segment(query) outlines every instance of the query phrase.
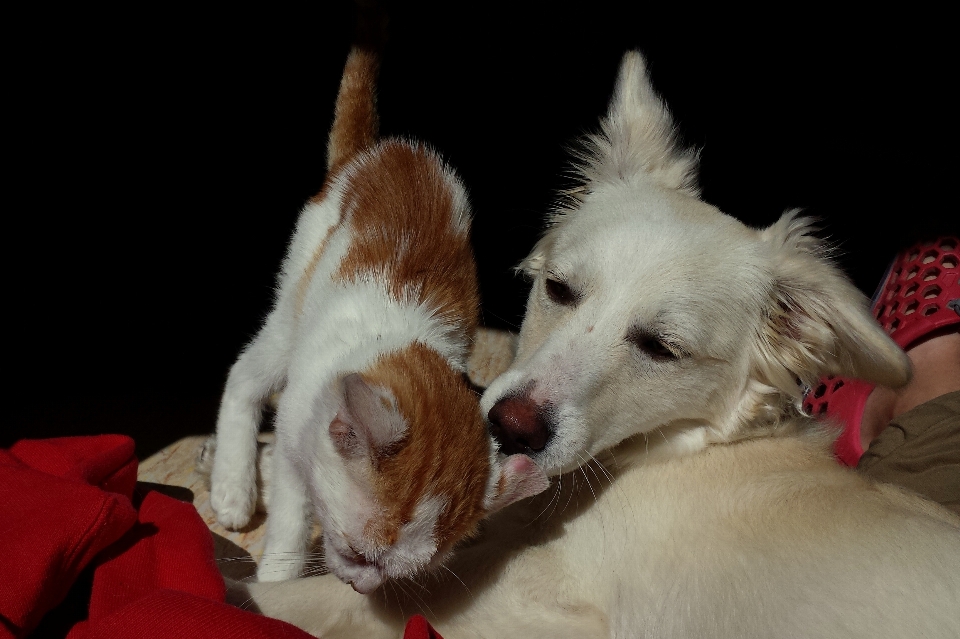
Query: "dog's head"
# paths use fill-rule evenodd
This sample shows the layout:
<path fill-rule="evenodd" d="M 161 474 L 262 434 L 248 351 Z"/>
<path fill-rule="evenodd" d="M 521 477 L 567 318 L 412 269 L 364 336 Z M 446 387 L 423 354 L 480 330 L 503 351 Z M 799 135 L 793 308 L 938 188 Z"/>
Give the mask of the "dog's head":
<path fill-rule="evenodd" d="M 486 392 L 480 404 L 505 452 L 525 452 L 552 473 L 567 472 L 630 437 L 646 432 L 662 453 L 677 454 L 696 450 L 710 442 L 731 441 L 796 416 L 802 388 L 826 373 L 853 376 L 890 386 L 901 386 L 909 377 L 908 359 L 868 314 L 866 299 L 827 259 L 807 220 L 790 211 L 768 229 L 753 230 L 698 198 L 696 154 L 676 147 L 671 116 L 650 85 L 641 55 L 632 51 L 624 57 L 612 103 L 599 134 L 590 138 L 580 163 L 583 185 L 556 211 L 544 236 L 520 267 L 533 279 L 515 362 Z"/>

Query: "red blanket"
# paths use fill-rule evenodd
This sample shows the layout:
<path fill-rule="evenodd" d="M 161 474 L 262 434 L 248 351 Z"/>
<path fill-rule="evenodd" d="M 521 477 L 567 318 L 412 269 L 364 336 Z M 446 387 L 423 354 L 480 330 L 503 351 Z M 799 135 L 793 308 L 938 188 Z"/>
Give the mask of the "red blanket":
<path fill-rule="evenodd" d="M 306 639 L 310 636 L 291 625 L 225 604 L 225 586 L 215 563 L 212 537 L 193 506 L 155 492 L 147 492 L 135 507 L 133 503 L 137 469 L 133 440 L 120 435 L 21 441 L 8 450 L 0 450 L 0 549 L 0 637 L 25 637 L 43 623 L 42 628 L 56 627 L 57 617 L 66 618 L 64 599 L 81 600 L 86 610 L 63 630 L 70 639 L 111 637 L 139 639 L 189 637 L 241 639 L 263 637 Z M 441 639 L 421 616 L 408 622 L 404 639 Z"/>

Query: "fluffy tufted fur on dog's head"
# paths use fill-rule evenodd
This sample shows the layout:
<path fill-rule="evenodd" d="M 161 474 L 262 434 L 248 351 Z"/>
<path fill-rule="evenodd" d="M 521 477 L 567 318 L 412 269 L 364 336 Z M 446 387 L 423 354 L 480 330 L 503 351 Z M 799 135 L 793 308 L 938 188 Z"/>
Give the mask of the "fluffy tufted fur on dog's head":
<path fill-rule="evenodd" d="M 515 363 L 488 390 L 481 405 L 486 414 L 504 398 L 522 398 L 523 414 L 505 416 L 511 422 L 535 414 L 545 443 L 533 458 L 555 472 L 565 471 L 635 435 L 656 431 L 661 452 L 690 452 L 708 444 L 755 436 L 798 422 L 801 389 L 825 374 L 855 376 L 893 387 L 909 380 L 909 360 L 868 314 L 866 299 L 831 262 L 810 221 L 791 210 L 765 230 L 752 229 L 701 200 L 696 185 L 697 153 L 678 146 L 670 113 L 652 88 L 639 52 L 625 54 L 612 101 L 599 133 L 588 137 L 575 162 L 582 182 L 553 212 L 546 232 L 520 267 L 533 281 Z"/>

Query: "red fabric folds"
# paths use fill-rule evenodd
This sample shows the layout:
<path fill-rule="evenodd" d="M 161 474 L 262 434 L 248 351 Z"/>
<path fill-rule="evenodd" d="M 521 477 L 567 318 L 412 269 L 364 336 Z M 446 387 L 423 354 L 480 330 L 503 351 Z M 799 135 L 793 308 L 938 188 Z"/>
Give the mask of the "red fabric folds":
<path fill-rule="evenodd" d="M 137 522 L 119 541 L 108 548 L 98 558 L 89 607 L 88 621 L 77 626 L 80 631 L 85 624 L 95 626 L 108 617 L 123 618 L 125 607 L 141 598 L 163 591 L 185 593 L 216 602 L 224 602 L 225 586 L 215 563 L 212 538 L 191 504 L 184 503 L 155 492 L 148 492 L 140 505 Z M 142 611 L 142 605 L 130 610 Z"/>
<path fill-rule="evenodd" d="M 4 632 L 20 638 L 30 633 L 46 613 L 53 615 L 81 571 L 89 565 L 93 567 L 93 582 L 87 617 L 68 630 L 70 639 L 101 637 L 183 637 L 238 638 L 277 637 L 304 639 L 310 636 L 291 625 L 226 605 L 225 586 L 215 563 L 212 537 L 194 507 L 153 491 L 144 495 L 138 511 L 132 504 L 137 468 L 133 441 L 124 436 L 103 436 L 20 441 L 7 451 L 0 451 L 0 510 L 5 516 L 0 528 L 0 544 L 9 552 L 0 565 L 0 613 Z"/>
<path fill-rule="evenodd" d="M 69 635 L 71 639 L 175 639 L 179 638 L 246 639 L 310 639 L 310 635 L 287 623 L 237 609 L 220 602 L 185 592 L 165 589 L 157 589 L 102 618 L 94 625 L 84 627 L 81 632 L 74 631 Z"/>
<path fill-rule="evenodd" d="M 0 527 L 0 547 L 4 548 L 4 557 L 0 562 L 0 612 L 9 631 L 21 637 L 33 629 L 45 613 L 60 603 L 79 574 L 98 553 L 118 540 L 135 523 L 137 514 L 129 500 L 136 477 L 136 461 L 133 455 L 133 442 L 127 438 L 105 436 L 97 447 L 90 437 L 18 442 L 8 451 L 0 451 L 0 512 L 4 513 Z M 107 486 L 129 488 L 130 492 L 123 494 L 101 489 L 100 482 Z"/>
<path fill-rule="evenodd" d="M 433 629 L 424 617 L 420 615 L 415 615 L 409 619 L 405 628 L 404 639 L 443 639 L 443 637 Z"/>
<path fill-rule="evenodd" d="M 264 638 L 307 639 L 310 635 L 291 625 L 225 604 L 225 586 L 215 563 L 212 536 L 193 506 L 152 491 L 145 494 L 137 510 L 133 504 L 137 467 L 133 441 L 121 435 L 22 441 L 0 454 L 0 545 L 5 551 L 0 563 L 0 636 L 24 637 L 34 630 L 45 614 L 57 615 L 57 608 L 84 569 L 92 567 L 93 581 L 86 619 L 73 624 L 67 636 L 71 639 L 110 638 L 141 639 L 191 637 L 242 639 Z M 409 620 L 404 639 L 442 639 L 421 616 Z"/>

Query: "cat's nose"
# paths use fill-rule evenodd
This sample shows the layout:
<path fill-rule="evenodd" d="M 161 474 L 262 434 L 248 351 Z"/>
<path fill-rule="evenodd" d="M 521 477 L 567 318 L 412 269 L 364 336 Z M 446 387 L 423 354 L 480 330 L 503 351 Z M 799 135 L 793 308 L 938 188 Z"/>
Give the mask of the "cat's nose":
<path fill-rule="evenodd" d="M 549 405 L 538 405 L 527 393 L 501 398 L 490 410 L 488 414 L 491 434 L 499 442 L 501 452 L 508 455 L 519 453 L 530 454 L 544 449 L 551 435 L 549 424 Z"/>

